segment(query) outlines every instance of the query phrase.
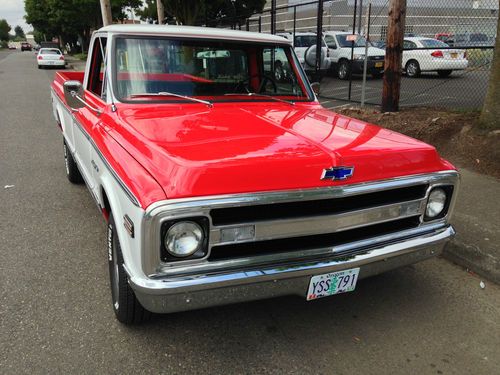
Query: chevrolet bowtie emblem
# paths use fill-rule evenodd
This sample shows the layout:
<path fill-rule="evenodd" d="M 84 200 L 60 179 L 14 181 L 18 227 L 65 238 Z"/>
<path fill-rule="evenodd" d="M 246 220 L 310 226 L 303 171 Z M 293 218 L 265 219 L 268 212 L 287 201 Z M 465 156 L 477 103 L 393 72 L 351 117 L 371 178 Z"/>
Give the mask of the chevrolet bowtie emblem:
<path fill-rule="evenodd" d="M 321 180 L 343 180 L 348 178 L 352 176 L 353 175 L 354 167 L 333 167 L 328 169 L 324 169 L 321 176 Z"/>

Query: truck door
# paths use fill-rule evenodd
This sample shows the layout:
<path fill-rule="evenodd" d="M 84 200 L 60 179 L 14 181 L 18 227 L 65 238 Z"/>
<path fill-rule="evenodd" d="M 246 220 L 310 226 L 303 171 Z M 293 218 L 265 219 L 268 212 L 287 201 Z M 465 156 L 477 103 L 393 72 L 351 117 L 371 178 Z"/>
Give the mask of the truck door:
<path fill-rule="evenodd" d="M 80 167 L 82 175 L 90 189 L 93 189 L 94 184 L 92 158 L 93 150 L 92 135 L 94 127 L 99 120 L 98 114 L 93 110 L 87 107 L 82 107 L 75 114 L 76 121 L 74 125 L 75 156 Z M 89 61 L 90 65 L 88 68 L 88 77 L 85 89 L 85 100 L 91 106 L 97 109 L 103 110 L 105 103 L 102 99 L 104 64 L 104 52 L 106 45 L 106 38 L 102 37 L 96 37 L 91 48 L 92 53 Z"/>

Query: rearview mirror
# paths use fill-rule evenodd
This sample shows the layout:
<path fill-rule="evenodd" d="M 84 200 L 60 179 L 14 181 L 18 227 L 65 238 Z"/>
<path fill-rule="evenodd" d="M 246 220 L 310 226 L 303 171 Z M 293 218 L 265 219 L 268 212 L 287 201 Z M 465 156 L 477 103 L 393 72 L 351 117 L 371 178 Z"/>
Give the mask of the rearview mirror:
<path fill-rule="evenodd" d="M 85 100 L 83 87 L 80 81 L 72 80 L 64 82 L 64 94 L 66 102 L 72 109 L 77 109 L 81 108 L 85 106 Z"/>

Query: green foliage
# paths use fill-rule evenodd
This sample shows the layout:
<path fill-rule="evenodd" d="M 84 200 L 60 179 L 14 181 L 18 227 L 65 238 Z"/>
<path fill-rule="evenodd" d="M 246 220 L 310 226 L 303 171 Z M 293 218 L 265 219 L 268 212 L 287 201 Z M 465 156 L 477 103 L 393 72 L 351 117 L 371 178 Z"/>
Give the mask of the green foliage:
<path fill-rule="evenodd" d="M 24 31 L 21 26 L 17 25 L 14 29 L 16 39 L 17 38 L 22 38 L 20 39 L 25 40 L 26 37 Z"/>
<path fill-rule="evenodd" d="M 169 23 L 177 22 L 184 25 L 199 25 L 207 23 L 209 26 L 242 24 L 254 13 L 262 11 L 266 0 L 169 0 L 162 0 L 165 8 L 165 15 Z M 145 8 L 137 12 L 141 19 L 151 22 L 157 18 L 156 0 L 145 0 Z"/>
<path fill-rule="evenodd" d="M 102 26 L 102 20 L 99 0 L 24 0 L 25 4 L 26 18 L 27 23 L 31 24 L 35 30 L 35 38 L 40 40 L 50 40 L 54 37 L 61 38 L 64 44 L 68 43 L 74 49 L 78 40 L 82 40 L 85 48 L 86 48 L 91 35 L 91 30 L 97 29 Z M 112 15 L 114 20 L 123 20 L 126 16 L 124 11 L 125 7 L 130 7 L 135 8 L 141 6 L 142 0 L 111 0 L 111 5 Z"/>
<path fill-rule="evenodd" d="M 10 25 L 9 25 L 5 19 L 1 19 L 0 22 L 0 40 L 4 41 L 8 41 L 9 39 L 9 33 L 11 29 Z"/>

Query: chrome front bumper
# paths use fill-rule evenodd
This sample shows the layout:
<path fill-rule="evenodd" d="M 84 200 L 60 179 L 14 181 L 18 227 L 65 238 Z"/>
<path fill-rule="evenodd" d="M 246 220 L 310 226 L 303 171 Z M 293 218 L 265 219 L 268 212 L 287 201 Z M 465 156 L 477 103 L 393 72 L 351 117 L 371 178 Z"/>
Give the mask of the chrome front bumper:
<path fill-rule="evenodd" d="M 360 267 L 359 278 L 364 278 L 427 259 L 440 254 L 446 242 L 456 234 L 450 225 L 423 235 L 395 243 L 375 247 L 356 255 L 337 256 L 331 259 L 314 260 L 268 266 L 257 269 L 240 270 L 154 279 L 136 279 L 125 269 L 129 275 L 129 282 L 141 304 L 148 310 L 158 313 L 166 313 L 197 309 L 214 306 L 270 298 L 287 295 L 297 295 L 305 297 L 311 276 Z"/>

